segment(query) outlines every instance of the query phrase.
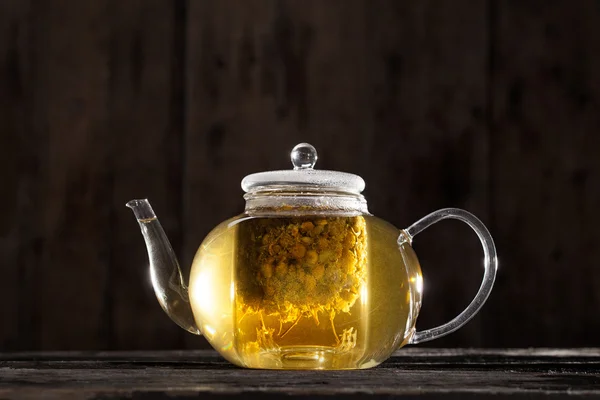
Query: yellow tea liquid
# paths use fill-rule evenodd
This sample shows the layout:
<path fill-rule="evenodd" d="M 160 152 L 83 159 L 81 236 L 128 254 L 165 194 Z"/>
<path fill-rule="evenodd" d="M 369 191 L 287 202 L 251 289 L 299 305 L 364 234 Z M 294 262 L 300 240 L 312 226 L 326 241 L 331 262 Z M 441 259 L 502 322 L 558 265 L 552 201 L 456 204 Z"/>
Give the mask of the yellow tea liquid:
<path fill-rule="evenodd" d="M 189 285 L 192 307 L 198 325 L 211 344 L 233 363 L 251 368 L 296 369 L 343 369 L 372 367 L 385 360 L 395 348 L 405 343 L 412 333 L 421 302 L 422 275 L 416 255 L 407 243 L 398 248 L 397 239 L 400 231 L 385 221 L 371 216 L 252 217 L 241 215 L 218 226 L 209 234 L 200 247 L 193 262 Z"/>

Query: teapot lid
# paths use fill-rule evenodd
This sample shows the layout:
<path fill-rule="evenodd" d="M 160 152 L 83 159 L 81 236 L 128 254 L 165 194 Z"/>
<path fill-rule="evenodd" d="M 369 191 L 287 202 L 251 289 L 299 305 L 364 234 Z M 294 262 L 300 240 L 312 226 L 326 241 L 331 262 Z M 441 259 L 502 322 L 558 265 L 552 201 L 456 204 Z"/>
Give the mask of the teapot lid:
<path fill-rule="evenodd" d="M 291 154 L 291 161 L 294 168 L 291 170 L 284 170 L 268 171 L 250 174 L 243 179 L 241 183 L 242 189 L 246 192 L 261 190 L 268 190 L 273 187 L 278 189 L 288 187 L 292 190 L 297 186 L 348 192 L 359 194 L 365 189 L 365 182 L 360 176 L 343 172 L 323 170 L 315 170 L 314 167 L 318 158 L 316 149 L 311 145 L 307 143 L 300 143 L 293 148 Z"/>

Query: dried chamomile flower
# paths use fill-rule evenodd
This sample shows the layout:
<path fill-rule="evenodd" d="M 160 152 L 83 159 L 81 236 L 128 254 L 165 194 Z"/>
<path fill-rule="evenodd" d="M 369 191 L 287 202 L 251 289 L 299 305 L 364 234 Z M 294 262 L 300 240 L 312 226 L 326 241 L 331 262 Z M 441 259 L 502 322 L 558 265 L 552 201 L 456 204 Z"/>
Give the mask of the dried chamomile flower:
<path fill-rule="evenodd" d="M 356 301 L 365 278 L 366 262 L 366 225 L 363 217 L 353 217 L 259 218 L 250 220 L 239 229 L 239 253 L 238 306 L 242 315 L 255 314 L 278 317 L 281 324 L 293 323 L 286 329 L 280 329 L 279 336 L 283 337 L 295 326 L 301 317 L 312 318 L 319 324 L 318 314 L 323 313 L 329 317 L 334 332 L 333 319 L 337 313 L 349 311 Z M 336 340 L 340 340 L 336 333 Z"/>

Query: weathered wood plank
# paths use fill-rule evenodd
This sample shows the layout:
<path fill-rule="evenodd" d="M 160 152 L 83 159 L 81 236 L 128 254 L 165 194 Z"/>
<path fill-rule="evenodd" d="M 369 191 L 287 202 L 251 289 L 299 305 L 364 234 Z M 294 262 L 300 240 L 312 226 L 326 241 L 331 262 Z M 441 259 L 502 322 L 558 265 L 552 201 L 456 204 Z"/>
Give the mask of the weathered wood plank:
<path fill-rule="evenodd" d="M 34 290 L 32 279 L 37 268 L 37 264 L 34 253 L 37 243 L 34 231 L 39 213 L 33 204 L 36 195 L 35 182 L 39 173 L 37 154 L 36 139 L 32 134 L 32 126 L 29 115 L 32 104 L 32 68 L 28 46 L 30 40 L 28 12 L 30 7 L 28 2 L 16 1 L 4 1 L 0 5 L 0 182 L 2 186 L 2 193 L 0 197 L 0 217 L 2 221 L 0 228 L 0 262 L 2 273 L 0 280 L 0 292 L 2 296 L 0 303 L 0 349 L 25 349 L 35 334 Z"/>
<path fill-rule="evenodd" d="M 184 103 L 183 55 L 185 19 L 177 9 L 182 4 L 169 0 L 140 1 L 111 2 L 110 75 L 110 135 L 112 143 L 112 165 L 113 190 L 110 201 L 111 221 L 111 286 L 107 291 L 113 322 L 113 335 L 110 348 L 123 349 L 180 348 L 184 345 L 182 338 L 184 334 L 164 313 L 157 302 L 150 283 L 147 253 L 139 228 L 130 210 L 125 208 L 125 202 L 134 198 L 149 198 L 177 253 L 180 252 L 181 234 L 182 142 Z"/>
<path fill-rule="evenodd" d="M 181 333 L 164 315 L 157 304 L 147 278 L 145 249 L 136 223 L 124 203 L 135 196 L 152 198 L 177 249 L 180 242 L 178 231 L 181 201 L 181 142 L 183 103 L 183 32 L 177 27 L 183 17 L 172 1 L 124 2 L 105 1 L 87 5 L 76 3 L 56 6 L 3 4 L 7 12 L 2 14 L 2 45 L 0 113 L 3 130 L 0 147 L 5 195 L 1 198 L 6 231 L 2 232 L 3 295 L 0 343 L 7 348 L 35 349 L 40 348 L 64 349 L 182 347 Z"/>
<path fill-rule="evenodd" d="M 499 1 L 496 13 L 496 39 L 494 44 L 492 172 L 491 176 L 494 225 L 503 270 L 499 276 L 490 310 L 487 332 L 496 346 L 590 345 L 596 343 L 600 326 L 597 312 L 600 308 L 600 271 L 596 262 L 600 257 L 597 229 L 600 219 L 597 207 L 600 202 L 600 135 L 600 9 L 597 2 L 515 2 Z"/>
<path fill-rule="evenodd" d="M 600 349 L 545 349 L 483 350 L 447 349 L 437 350 L 417 349 L 397 352 L 386 362 L 377 368 L 354 371 L 272 371 L 243 369 L 232 366 L 211 351 L 169 352 L 144 352 L 77 354 L 68 353 L 0 354 L 0 396 L 7 398 L 35 395 L 35 391 L 43 390 L 46 396 L 71 396 L 82 398 L 133 396 L 137 398 L 163 396 L 179 398 L 222 396 L 245 396 L 265 398 L 282 395 L 300 397 L 331 396 L 357 398 L 367 397 L 374 398 L 420 397 L 431 398 L 480 398 L 490 396 L 494 398 L 541 398 L 565 396 L 580 397 L 600 394 Z"/>
<path fill-rule="evenodd" d="M 486 2 L 468 0 L 448 3 L 378 1 L 244 1 L 190 2 L 187 69 L 189 88 L 186 132 L 185 257 L 187 264 L 204 236 L 218 223 L 244 209 L 239 183 L 245 174 L 270 169 L 289 168 L 288 152 L 297 142 L 308 141 L 317 147 L 320 157 L 317 167 L 359 173 L 367 180 L 367 194 L 373 212 L 403 228 L 427 213 L 444 206 L 466 207 L 487 220 L 487 132 L 485 127 L 487 39 Z M 425 271 L 427 288 L 421 326 L 430 326 L 451 319 L 469 302 L 479 284 L 481 251 L 475 237 L 465 226 L 443 226 L 417 240 Z M 481 338 L 480 319 L 445 343 L 480 344 Z M 465 264 L 464 271 L 451 268 Z"/>
<path fill-rule="evenodd" d="M 438 364 L 454 364 L 459 363 L 471 365 L 529 364 L 533 365 L 544 364 L 594 364 L 600 362 L 600 348 L 593 347 L 587 348 L 508 348 L 504 349 L 494 348 L 442 348 L 408 347 L 395 351 L 386 363 L 417 364 L 429 365 Z M 158 362 L 165 362 L 190 363 L 199 362 L 229 365 L 215 350 L 191 350 L 117 351 L 47 351 L 39 352 L 25 351 L 0 353 L 0 362 L 21 361 L 41 364 L 56 362 L 84 362 L 95 363 L 125 361 L 132 363 Z"/>
<path fill-rule="evenodd" d="M 110 225 L 107 218 L 110 205 L 110 185 L 107 165 L 110 149 L 107 144 L 108 88 L 108 16 L 105 2 L 84 3 L 76 1 L 68 1 L 58 4 L 36 3 L 32 8 L 32 40 L 30 49 L 35 63 L 35 100 L 31 115 L 35 129 L 44 139 L 36 143 L 40 174 L 40 196 L 32 200 L 40 212 L 36 225 L 31 227 L 40 240 L 40 247 L 36 249 L 39 264 L 36 273 L 29 278 L 36 288 L 29 294 L 35 299 L 39 321 L 40 348 L 75 349 L 101 347 L 106 346 L 104 297 L 108 283 Z"/>

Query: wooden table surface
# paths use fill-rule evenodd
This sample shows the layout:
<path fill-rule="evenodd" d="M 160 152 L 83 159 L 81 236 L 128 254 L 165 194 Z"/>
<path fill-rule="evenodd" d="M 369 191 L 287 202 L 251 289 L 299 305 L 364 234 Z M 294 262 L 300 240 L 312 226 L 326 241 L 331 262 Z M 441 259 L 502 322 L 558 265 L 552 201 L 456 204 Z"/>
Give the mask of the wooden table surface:
<path fill-rule="evenodd" d="M 79 399 L 104 398 L 200 398 L 205 399 L 229 397 L 260 398 L 300 397 L 323 398 L 343 397 L 348 398 L 402 398 L 453 399 L 490 397 L 495 398 L 527 399 L 600 396 L 600 348 L 586 349 L 516 349 L 502 350 L 410 348 L 398 351 L 387 362 L 373 369 L 353 371 L 274 371 L 242 369 L 229 364 L 213 351 L 125 352 L 100 352 L 10 353 L 0 354 L 0 399 L 34 398 L 38 397 Z"/>

